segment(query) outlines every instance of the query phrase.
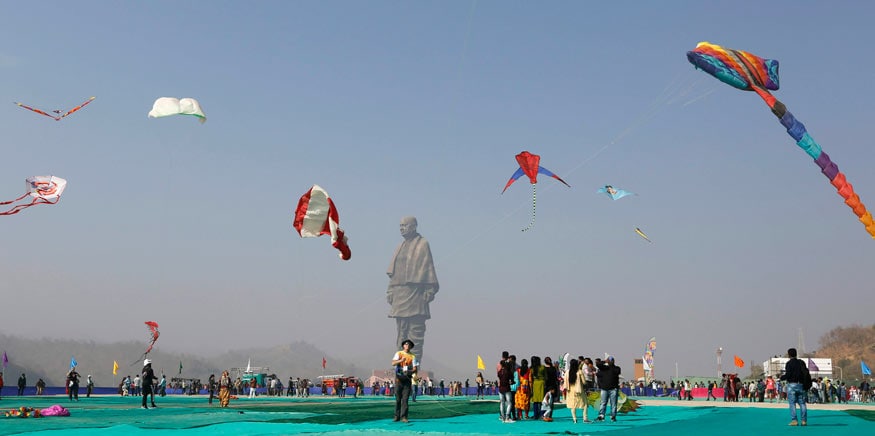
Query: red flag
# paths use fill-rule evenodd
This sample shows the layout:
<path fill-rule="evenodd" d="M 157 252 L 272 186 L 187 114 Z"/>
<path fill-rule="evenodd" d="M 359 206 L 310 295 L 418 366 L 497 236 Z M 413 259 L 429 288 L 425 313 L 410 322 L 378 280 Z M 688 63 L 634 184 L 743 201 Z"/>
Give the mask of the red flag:
<path fill-rule="evenodd" d="M 741 358 L 736 355 L 734 357 L 735 366 L 740 367 L 738 368 L 743 368 L 745 363 L 744 362 Z"/>
<path fill-rule="evenodd" d="M 322 368 L 324 369 L 326 368 L 326 364 L 327 362 L 325 358 L 323 356 L 322 363 Z"/>

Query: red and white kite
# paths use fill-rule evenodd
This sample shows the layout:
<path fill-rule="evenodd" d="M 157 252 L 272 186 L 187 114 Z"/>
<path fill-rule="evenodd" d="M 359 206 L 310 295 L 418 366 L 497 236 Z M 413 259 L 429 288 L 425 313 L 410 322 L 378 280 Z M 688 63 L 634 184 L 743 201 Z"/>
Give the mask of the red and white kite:
<path fill-rule="evenodd" d="M 14 200 L 1 202 L 0 205 L 8 205 L 22 200 L 29 196 L 32 197 L 31 202 L 15 205 L 10 209 L 0 213 L 0 215 L 13 215 L 26 208 L 40 204 L 54 204 L 58 202 L 61 194 L 64 190 L 67 184 L 66 180 L 55 176 L 34 176 L 26 179 L 26 184 L 27 192 Z"/>
<path fill-rule="evenodd" d="M 351 254 L 344 231 L 339 227 L 339 215 L 333 202 L 326 191 L 318 185 L 313 185 L 300 199 L 296 210 L 293 225 L 302 238 L 317 237 L 323 235 L 330 235 L 332 245 L 340 251 L 340 258 L 344 260 L 350 260 Z"/>

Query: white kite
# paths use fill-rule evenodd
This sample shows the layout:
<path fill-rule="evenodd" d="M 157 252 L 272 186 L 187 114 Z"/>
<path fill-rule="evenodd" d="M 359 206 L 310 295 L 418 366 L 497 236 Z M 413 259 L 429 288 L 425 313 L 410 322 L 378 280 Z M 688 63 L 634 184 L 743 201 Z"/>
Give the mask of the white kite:
<path fill-rule="evenodd" d="M 171 97 L 161 97 L 154 102 L 153 107 L 148 116 L 152 118 L 157 118 L 175 115 L 189 115 L 197 117 L 202 124 L 206 121 L 206 117 L 202 110 L 198 101 L 192 98 L 185 98 L 179 99 Z"/>
<path fill-rule="evenodd" d="M 308 238 L 323 235 L 330 235 L 332 245 L 340 251 L 340 259 L 349 260 L 351 256 L 350 248 L 347 244 L 347 237 L 339 226 L 339 215 L 333 202 L 326 191 L 318 185 L 314 185 L 300 198 L 293 221 L 293 225 L 301 237 Z"/>
<path fill-rule="evenodd" d="M 64 190 L 68 181 L 59 177 L 53 176 L 34 176 L 26 179 L 26 186 L 27 192 L 14 200 L 1 202 L 0 205 L 9 205 L 24 199 L 29 196 L 32 197 L 31 202 L 16 205 L 4 212 L 0 212 L 0 216 L 5 215 L 13 215 L 26 208 L 40 204 L 56 204 L 59 200 L 61 194 Z"/>

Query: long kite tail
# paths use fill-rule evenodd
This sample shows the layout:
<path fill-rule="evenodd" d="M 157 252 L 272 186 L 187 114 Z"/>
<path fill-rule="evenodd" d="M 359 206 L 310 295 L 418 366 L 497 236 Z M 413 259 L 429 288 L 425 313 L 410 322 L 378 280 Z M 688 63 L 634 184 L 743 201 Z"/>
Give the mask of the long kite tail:
<path fill-rule="evenodd" d="M 29 195 L 29 193 L 26 193 L 13 200 L 0 202 L 0 205 L 6 205 L 14 203 L 19 201 L 23 199 Z"/>
<path fill-rule="evenodd" d="M 852 185 L 847 181 L 845 176 L 809 134 L 804 125 L 800 122 L 787 110 L 786 106 L 767 91 L 758 87 L 753 87 L 754 91 L 765 101 L 775 115 L 779 118 L 782 125 L 786 128 L 789 135 L 795 140 L 797 145 L 813 158 L 815 163 L 820 167 L 822 172 L 836 189 L 838 194 L 845 199 L 845 204 L 849 206 L 870 235 L 875 239 L 875 223 L 872 216 L 853 189 Z"/>
<path fill-rule="evenodd" d="M 532 185 L 532 208 L 531 221 L 527 227 L 522 229 L 522 231 L 526 231 L 530 229 L 534 226 L 536 213 L 536 184 L 533 183 Z"/>
<path fill-rule="evenodd" d="M 39 198 L 34 198 L 31 202 L 17 205 L 6 211 L 0 212 L 0 216 L 5 216 L 12 215 L 16 214 L 22 210 L 36 205 L 43 204 L 55 204 L 59 201 L 59 197 L 54 200 L 47 200 L 41 197 L 37 197 Z M 11 204 L 14 200 L 9 202 L 4 202 L 0 203 L 1 204 Z M 25 195 L 16 200 L 17 201 L 27 196 Z"/>

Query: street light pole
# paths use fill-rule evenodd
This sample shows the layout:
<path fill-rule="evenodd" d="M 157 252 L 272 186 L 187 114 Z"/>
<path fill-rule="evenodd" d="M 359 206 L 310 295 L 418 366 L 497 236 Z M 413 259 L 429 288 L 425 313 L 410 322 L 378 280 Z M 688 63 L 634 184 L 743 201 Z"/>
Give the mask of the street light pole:
<path fill-rule="evenodd" d="M 836 366 L 837 370 L 838 368 L 840 372 L 840 380 L 838 381 L 842 381 L 844 380 L 843 375 L 843 369 L 840 367 Z"/>

